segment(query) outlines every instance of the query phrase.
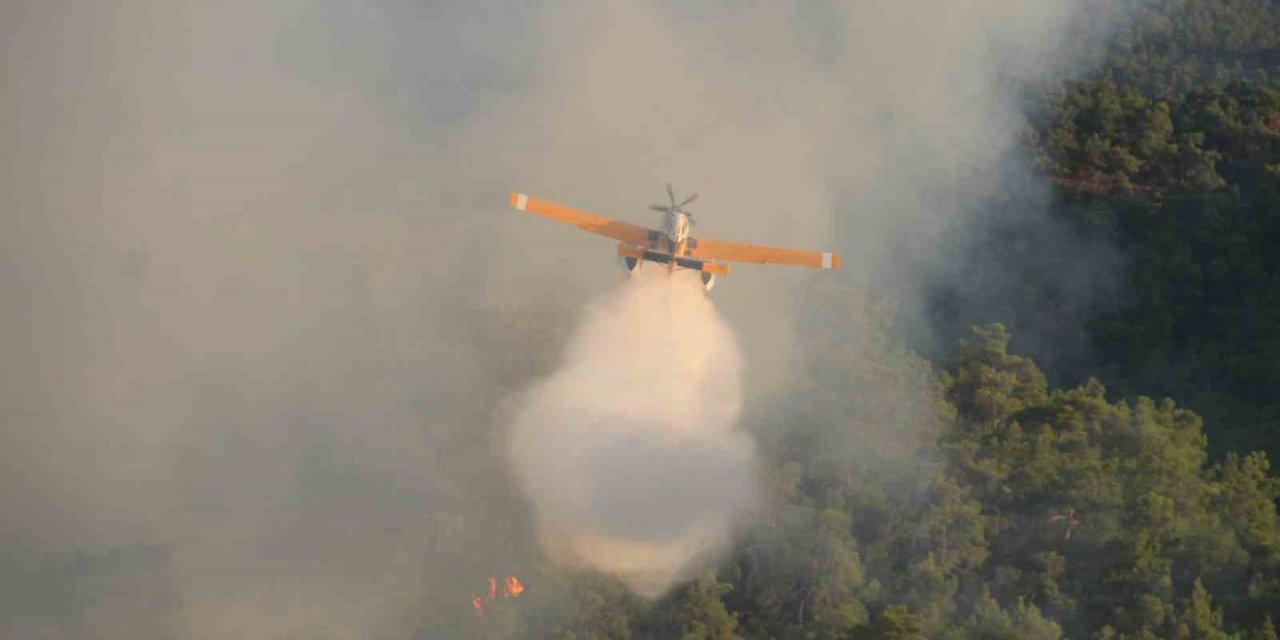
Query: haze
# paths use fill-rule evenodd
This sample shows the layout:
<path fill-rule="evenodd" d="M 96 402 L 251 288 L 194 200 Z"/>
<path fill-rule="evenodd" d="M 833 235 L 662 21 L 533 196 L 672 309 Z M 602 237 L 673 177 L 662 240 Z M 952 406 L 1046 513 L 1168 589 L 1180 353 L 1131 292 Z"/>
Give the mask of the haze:
<path fill-rule="evenodd" d="M 1048 70 L 1077 5 L 1068 1 L 997 0 L 785 3 L 332 1 L 95 3 L 14 1 L 0 8 L 4 217 L 0 219 L 1 371 L 0 544 L 10 565 L 31 568 L 71 550 L 160 549 L 161 568 L 123 575 L 109 597 L 91 601 L 31 592 L 21 578 L 0 582 L 4 635 L 84 637 L 404 636 L 427 609 L 468 612 L 461 586 L 539 562 L 535 519 L 511 481 L 501 444 L 510 409 L 529 385 L 555 371 L 589 300 L 616 294 L 621 281 L 610 242 L 508 210 L 505 195 L 515 189 L 637 223 L 649 223 L 666 181 L 699 194 L 697 233 L 733 240 L 842 251 L 846 264 L 839 274 L 744 266 L 719 282 L 711 300 L 741 346 L 744 411 L 758 431 L 786 429 L 763 418 L 770 404 L 808 389 L 813 356 L 831 339 L 862 341 L 865 289 L 912 309 L 929 283 L 920 270 L 963 246 L 969 206 L 994 188 L 1017 130 L 1011 80 Z M 819 314 L 836 295 L 854 307 L 844 314 Z"/>

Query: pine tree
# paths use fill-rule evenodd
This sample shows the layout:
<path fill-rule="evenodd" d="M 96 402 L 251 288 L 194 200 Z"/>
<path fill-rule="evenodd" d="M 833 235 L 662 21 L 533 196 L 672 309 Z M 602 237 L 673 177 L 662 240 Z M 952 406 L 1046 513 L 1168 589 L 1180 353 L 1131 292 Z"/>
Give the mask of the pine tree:
<path fill-rule="evenodd" d="M 687 588 L 682 598 L 677 618 L 679 638 L 683 640 L 742 640 L 737 632 L 738 624 L 737 617 L 725 608 L 722 597 L 733 589 L 732 585 L 719 582 L 714 574 L 709 572 L 705 574 Z"/>

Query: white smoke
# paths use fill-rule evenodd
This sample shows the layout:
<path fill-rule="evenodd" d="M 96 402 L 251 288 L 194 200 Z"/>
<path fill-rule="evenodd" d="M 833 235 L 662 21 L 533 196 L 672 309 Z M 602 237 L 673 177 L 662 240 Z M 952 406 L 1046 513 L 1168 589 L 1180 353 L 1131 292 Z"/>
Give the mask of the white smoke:
<path fill-rule="evenodd" d="M 0 583 L 0 637 L 318 637 L 454 637 L 474 617 L 457 582 L 508 570 L 526 559 L 523 513 L 514 507 L 491 436 L 511 423 L 492 419 L 492 405 L 547 368 L 542 353 L 558 351 L 564 318 L 609 285 L 610 243 L 510 211 L 505 196 L 513 188 L 635 223 L 666 181 L 702 194 L 695 211 L 707 237 L 844 252 L 845 268 L 835 273 L 745 266 L 717 288 L 714 302 L 739 334 L 746 368 L 694 282 L 663 294 L 678 321 L 640 307 L 641 281 L 597 304 L 562 372 L 532 388 L 515 429 L 544 439 L 519 447 L 520 474 L 539 511 L 544 539 L 566 541 L 559 557 L 612 571 L 650 588 L 697 565 L 748 500 L 750 444 L 731 429 L 740 379 L 749 413 L 788 394 L 818 409 L 848 445 L 830 453 L 853 460 L 901 443 L 901 429 L 881 415 L 920 396 L 859 359 L 875 339 L 850 288 L 869 280 L 909 308 L 928 282 L 902 258 L 943 264 L 973 236 L 962 223 L 993 184 L 1017 130 L 1011 83 L 1071 57 L 1054 48 L 1070 19 L 1097 19 L 1084 0 L 953 0 L 684 2 L 633 0 L 531 2 L 366 0 L 0 2 L 0 86 L 4 93 L 0 293 L 9 304 L 0 319 L 0 555 L 11 560 Z M 67 572 L 40 558 L 155 544 L 173 550 L 156 568 Z M 877 386 L 871 407 L 840 386 L 820 398 L 807 391 L 812 352 L 836 354 Z M 605 447 L 584 416 L 593 416 L 624 449 L 590 469 L 569 465 L 568 445 Z M 583 405 L 573 422 L 548 422 L 555 400 Z M 85 585 L 110 578 L 120 589 L 104 600 Z M 649 411 L 663 418 L 642 428 L 625 420 Z M 652 355 L 679 345 L 682 360 Z M 766 435 L 792 426 L 754 424 Z M 167 610 L 151 593 L 174 593 Z M 13 565 L 54 568 L 28 575 Z M 975 289 L 988 279 L 964 273 Z"/>
<path fill-rule="evenodd" d="M 752 503 L 754 446 L 748 435 L 735 428 L 742 404 L 740 377 L 742 361 L 734 335 L 702 291 L 695 273 L 674 273 L 653 266 L 637 271 L 630 282 L 591 306 L 570 345 L 561 369 L 530 387 L 520 400 L 507 444 L 521 487 L 534 504 L 541 542 L 555 559 L 616 575 L 640 595 L 653 597 L 696 570 L 727 542 L 734 522 Z"/>

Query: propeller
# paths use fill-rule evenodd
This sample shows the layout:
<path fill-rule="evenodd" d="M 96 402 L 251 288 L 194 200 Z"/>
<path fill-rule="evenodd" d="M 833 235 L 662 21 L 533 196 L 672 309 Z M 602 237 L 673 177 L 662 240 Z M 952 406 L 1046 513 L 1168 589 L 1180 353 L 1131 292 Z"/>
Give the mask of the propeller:
<path fill-rule="evenodd" d="M 666 186 L 670 204 L 668 205 L 650 205 L 650 209 L 666 213 L 680 212 L 685 214 L 691 224 L 696 224 L 692 212 L 682 209 L 687 205 L 695 201 L 699 195 L 695 193 L 677 204 L 672 186 L 669 182 Z"/>

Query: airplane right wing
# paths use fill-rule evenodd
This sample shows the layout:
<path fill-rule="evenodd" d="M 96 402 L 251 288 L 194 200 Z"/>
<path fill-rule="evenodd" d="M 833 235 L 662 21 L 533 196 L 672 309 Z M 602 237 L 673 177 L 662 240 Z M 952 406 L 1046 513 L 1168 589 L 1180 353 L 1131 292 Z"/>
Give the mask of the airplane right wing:
<path fill-rule="evenodd" d="M 784 264 L 807 267 L 831 269 L 838 268 L 841 262 L 840 255 L 836 253 L 769 247 L 696 238 L 688 242 L 688 255 L 695 258 L 709 260 L 722 260 L 748 262 L 764 264 Z"/>
<path fill-rule="evenodd" d="M 573 225 L 585 231 L 640 246 L 649 246 L 650 233 L 658 233 L 645 228 L 621 222 L 615 220 L 523 194 L 512 192 L 509 198 L 509 204 L 515 209 L 541 215 L 548 218 Z"/>

